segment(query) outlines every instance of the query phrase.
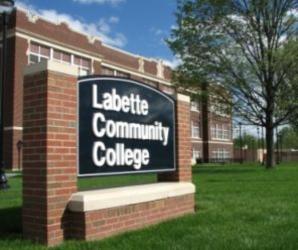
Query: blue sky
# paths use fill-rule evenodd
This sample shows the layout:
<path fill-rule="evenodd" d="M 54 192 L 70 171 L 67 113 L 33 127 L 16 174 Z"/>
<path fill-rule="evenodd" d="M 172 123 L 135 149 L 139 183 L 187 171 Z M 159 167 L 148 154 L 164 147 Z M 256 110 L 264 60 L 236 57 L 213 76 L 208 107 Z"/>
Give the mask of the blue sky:
<path fill-rule="evenodd" d="M 16 5 L 31 10 L 52 21 L 57 22 L 63 21 L 69 23 L 74 29 L 98 36 L 107 44 L 120 48 L 133 53 L 153 58 L 159 58 L 165 60 L 167 64 L 175 65 L 177 61 L 163 40 L 170 35 L 171 27 L 175 26 L 175 20 L 176 0 L 50 0 L 46 1 L 36 0 L 16 0 Z"/>

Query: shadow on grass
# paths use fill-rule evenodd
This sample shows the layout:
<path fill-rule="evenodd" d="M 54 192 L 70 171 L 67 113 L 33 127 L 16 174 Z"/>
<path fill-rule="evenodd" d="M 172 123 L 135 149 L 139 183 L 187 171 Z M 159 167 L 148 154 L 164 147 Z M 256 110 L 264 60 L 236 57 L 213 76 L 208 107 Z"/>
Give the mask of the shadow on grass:
<path fill-rule="evenodd" d="M 0 239 L 15 237 L 13 238 L 19 237 L 17 238 L 21 237 L 22 231 L 22 215 L 21 217 L 22 212 L 22 208 L 20 207 L 12 207 L 10 208 L 4 208 L 0 209 Z"/>

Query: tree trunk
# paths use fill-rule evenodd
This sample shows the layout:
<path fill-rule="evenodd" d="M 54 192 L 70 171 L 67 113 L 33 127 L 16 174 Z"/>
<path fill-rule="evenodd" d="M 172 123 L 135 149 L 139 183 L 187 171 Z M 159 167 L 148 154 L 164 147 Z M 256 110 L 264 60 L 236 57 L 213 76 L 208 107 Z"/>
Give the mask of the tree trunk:
<path fill-rule="evenodd" d="M 266 166 L 267 169 L 272 169 L 274 166 L 274 128 L 273 123 L 274 105 L 275 101 L 273 97 L 272 89 L 272 81 L 267 82 L 268 89 L 267 87 L 268 97 L 268 107 L 266 113 L 266 147 L 267 151 Z"/>
<path fill-rule="evenodd" d="M 266 147 L 267 151 L 266 164 L 266 168 L 269 169 L 273 168 L 274 166 L 274 128 L 271 126 L 266 126 Z"/>

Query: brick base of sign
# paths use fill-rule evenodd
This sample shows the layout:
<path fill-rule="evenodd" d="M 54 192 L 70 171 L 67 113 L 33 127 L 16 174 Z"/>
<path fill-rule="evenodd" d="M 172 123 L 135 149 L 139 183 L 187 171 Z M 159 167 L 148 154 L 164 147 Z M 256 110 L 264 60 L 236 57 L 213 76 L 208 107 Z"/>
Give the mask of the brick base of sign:
<path fill-rule="evenodd" d="M 194 212 L 194 202 L 195 186 L 191 183 L 190 148 L 190 125 L 189 97 L 177 94 L 177 164 L 175 172 L 167 175 L 159 174 L 159 183 L 109 189 L 77 192 L 77 98 L 77 78 L 78 68 L 72 66 L 51 61 L 47 61 L 31 65 L 24 71 L 24 123 L 23 137 L 24 141 L 23 156 L 23 237 L 50 246 L 58 245 L 66 239 L 97 240 L 120 233 L 141 228 L 173 218 Z"/>
<path fill-rule="evenodd" d="M 194 194 L 184 195 L 170 198 L 130 205 L 93 211 L 81 212 L 70 212 L 68 213 L 70 223 L 68 227 L 67 238 L 71 239 L 90 240 L 96 240 L 100 239 L 124 232 L 141 228 L 167 220 L 172 218 L 176 218 L 186 214 L 194 213 Z"/>

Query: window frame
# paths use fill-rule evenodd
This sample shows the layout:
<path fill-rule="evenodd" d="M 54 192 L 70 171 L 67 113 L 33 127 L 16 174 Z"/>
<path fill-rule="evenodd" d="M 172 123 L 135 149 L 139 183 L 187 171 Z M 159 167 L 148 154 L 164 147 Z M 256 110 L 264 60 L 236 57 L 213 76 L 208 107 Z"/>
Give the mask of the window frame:
<path fill-rule="evenodd" d="M 31 51 L 31 46 L 33 43 L 30 43 L 29 46 L 28 63 L 28 65 L 36 64 L 36 63 L 32 63 L 31 60 L 31 56 L 36 56 L 38 60 L 37 63 L 39 63 L 41 62 L 41 58 L 42 59 L 50 60 L 52 52 L 51 54 L 51 48 L 43 45 L 41 44 L 35 43 L 34 44 L 38 46 L 38 52 L 35 52 Z M 50 52 L 50 55 L 49 56 L 43 55 L 41 53 L 41 47 L 48 48 Z"/>
<path fill-rule="evenodd" d="M 191 137 L 194 139 L 199 139 L 201 138 L 200 131 L 200 124 L 198 121 L 198 125 L 196 126 L 195 127 L 195 122 L 193 121 L 191 121 Z M 197 132 L 196 130 L 197 128 Z M 197 137 L 196 135 L 197 133 Z"/>
<path fill-rule="evenodd" d="M 230 141 L 231 139 L 231 133 L 229 125 L 221 123 L 221 124 L 216 123 L 211 125 L 211 139 L 213 140 Z"/>
<path fill-rule="evenodd" d="M 35 63 L 40 63 L 42 59 L 59 62 L 64 64 L 77 66 L 79 71 L 78 73 L 80 77 L 81 76 L 87 75 L 92 73 L 92 59 L 74 54 L 70 53 L 69 52 L 44 45 L 42 43 L 38 43 L 34 41 L 30 41 L 28 45 L 27 55 L 28 59 L 28 65 L 37 64 Z M 49 56 L 46 56 L 41 54 L 41 49 L 42 47 L 50 49 L 49 50 Z M 66 54 L 70 56 L 70 62 L 63 60 L 63 54 Z M 38 46 L 38 52 L 35 52 L 31 51 L 31 46 L 34 45 Z M 60 52 L 60 59 L 56 58 L 54 58 L 54 53 L 55 51 Z M 37 62 L 33 62 L 31 59 L 31 55 L 37 57 Z M 88 62 L 89 66 L 84 66 L 83 64 L 83 60 L 89 61 Z M 75 57 L 79 59 L 79 64 L 76 64 L 74 58 L 75 60 Z M 85 71 L 84 75 L 81 73 Z"/>
<path fill-rule="evenodd" d="M 193 146 L 192 151 L 192 159 L 197 160 L 195 159 L 200 159 L 202 157 L 201 152 L 200 150 L 196 150 Z"/>
<path fill-rule="evenodd" d="M 212 151 L 212 158 L 215 159 L 223 160 L 231 158 L 230 157 L 230 151 L 224 148 L 217 148 L 217 149 Z"/>
<path fill-rule="evenodd" d="M 195 101 L 191 101 L 191 111 L 196 112 L 200 112 L 200 107 L 199 103 Z"/>

